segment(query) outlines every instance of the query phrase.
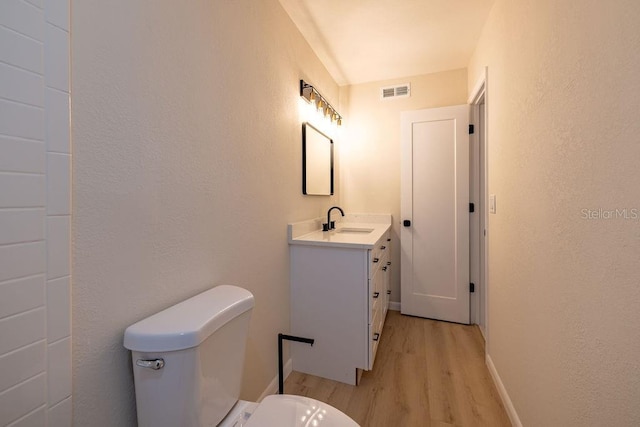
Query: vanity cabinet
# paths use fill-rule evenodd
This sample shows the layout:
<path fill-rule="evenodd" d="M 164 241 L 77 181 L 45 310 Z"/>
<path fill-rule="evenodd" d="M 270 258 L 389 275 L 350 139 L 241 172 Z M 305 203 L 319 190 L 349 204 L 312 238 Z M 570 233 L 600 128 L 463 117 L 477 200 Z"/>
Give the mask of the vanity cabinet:
<path fill-rule="evenodd" d="M 357 369 L 369 370 L 373 367 L 389 303 L 390 252 L 391 242 L 389 225 L 385 225 L 378 231 L 376 243 L 355 245 L 290 244 L 291 312 L 291 331 L 293 335 L 315 339 L 313 346 L 292 342 L 290 346 L 293 370 L 323 377 L 350 384 L 356 384 L 358 376 Z"/>

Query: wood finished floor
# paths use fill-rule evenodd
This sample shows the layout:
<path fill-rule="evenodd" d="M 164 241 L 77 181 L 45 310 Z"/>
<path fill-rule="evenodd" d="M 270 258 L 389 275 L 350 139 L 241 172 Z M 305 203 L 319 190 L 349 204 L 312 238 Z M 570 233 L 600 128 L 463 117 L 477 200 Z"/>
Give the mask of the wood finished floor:
<path fill-rule="evenodd" d="M 326 402 L 346 413 L 363 427 L 387 427 L 391 426 L 428 427 L 462 426 L 467 427 L 485 426 L 498 427 L 511 425 L 484 361 L 484 342 L 478 327 L 441 322 L 402 315 L 395 311 L 389 311 L 385 324 L 373 370 L 363 373 L 359 386 L 353 386 L 293 371 L 285 383 L 285 393 L 307 396 Z"/>

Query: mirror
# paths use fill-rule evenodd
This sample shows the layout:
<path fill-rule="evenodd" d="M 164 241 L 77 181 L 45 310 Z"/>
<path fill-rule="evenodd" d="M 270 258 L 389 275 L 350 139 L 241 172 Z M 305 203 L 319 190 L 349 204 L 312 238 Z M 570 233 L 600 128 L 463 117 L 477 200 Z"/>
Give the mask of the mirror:
<path fill-rule="evenodd" d="M 333 166 L 333 140 L 308 123 L 303 123 L 302 129 L 303 141 L 303 194 L 308 195 L 333 195 L 334 191 Z"/>

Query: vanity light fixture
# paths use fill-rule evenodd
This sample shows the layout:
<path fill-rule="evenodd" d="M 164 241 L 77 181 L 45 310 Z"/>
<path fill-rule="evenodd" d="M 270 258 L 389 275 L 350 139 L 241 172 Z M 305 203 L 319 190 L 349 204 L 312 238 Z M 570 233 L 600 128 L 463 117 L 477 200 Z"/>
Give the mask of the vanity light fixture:
<path fill-rule="evenodd" d="M 300 96 L 310 103 L 315 102 L 317 109 L 321 110 L 326 118 L 328 116 L 331 122 L 336 121 L 337 125 L 341 127 L 342 121 L 342 117 L 313 86 L 307 83 L 303 80 L 300 80 Z"/>

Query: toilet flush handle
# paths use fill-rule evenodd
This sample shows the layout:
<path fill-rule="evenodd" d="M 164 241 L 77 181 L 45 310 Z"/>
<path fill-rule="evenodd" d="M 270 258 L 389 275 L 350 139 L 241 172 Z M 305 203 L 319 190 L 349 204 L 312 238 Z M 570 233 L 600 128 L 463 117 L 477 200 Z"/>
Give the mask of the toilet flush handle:
<path fill-rule="evenodd" d="M 139 359 L 136 361 L 136 365 L 145 368 L 149 368 L 154 370 L 158 370 L 163 368 L 165 364 L 164 360 L 162 359 L 157 359 L 147 360 Z"/>

